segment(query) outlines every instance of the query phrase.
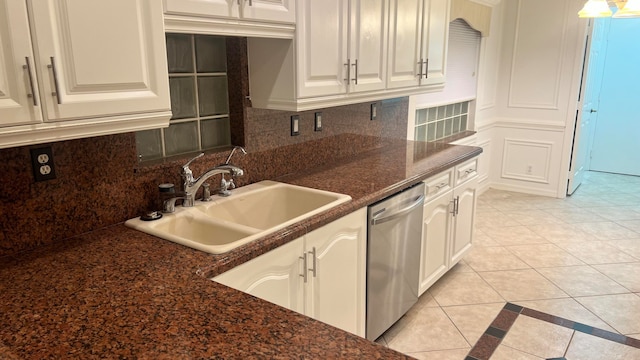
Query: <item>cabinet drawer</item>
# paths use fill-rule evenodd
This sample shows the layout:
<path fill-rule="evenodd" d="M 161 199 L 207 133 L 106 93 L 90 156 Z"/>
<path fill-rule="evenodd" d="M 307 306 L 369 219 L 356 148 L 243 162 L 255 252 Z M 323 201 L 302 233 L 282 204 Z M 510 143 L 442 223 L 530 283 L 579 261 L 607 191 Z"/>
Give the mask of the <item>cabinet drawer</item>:
<path fill-rule="evenodd" d="M 455 187 L 477 176 L 478 162 L 478 157 L 468 161 L 455 167 L 455 177 L 456 175 L 455 183 Z"/>
<path fill-rule="evenodd" d="M 424 181 L 425 185 L 425 202 L 438 196 L 448 191 L 452 188 L 453 182 L 453 170 L 449 170 L 445 172 L 432 177 Z"/>

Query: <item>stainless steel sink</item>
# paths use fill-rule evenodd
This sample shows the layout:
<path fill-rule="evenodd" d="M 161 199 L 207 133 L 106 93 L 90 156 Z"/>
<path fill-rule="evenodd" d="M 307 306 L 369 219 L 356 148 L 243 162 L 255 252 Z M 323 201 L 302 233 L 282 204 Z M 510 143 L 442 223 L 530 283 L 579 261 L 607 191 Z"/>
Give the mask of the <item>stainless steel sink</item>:
<path fill-rule="evenodd" d="M 125 224 L 130 227 L 195 249 L 215 254 L 223 253 L 261 237 L 348 201 L 352 198 L 346 195 L 271 181 L 263 181 L 236 189 L 231 197 L 215 197 L 213 202 L 196 202 L 195 207 L 177 207 L 175 213 L 165 214 L 162 219 L 151 221 L 143 221 L 138 218 L 128 220 Z"/>

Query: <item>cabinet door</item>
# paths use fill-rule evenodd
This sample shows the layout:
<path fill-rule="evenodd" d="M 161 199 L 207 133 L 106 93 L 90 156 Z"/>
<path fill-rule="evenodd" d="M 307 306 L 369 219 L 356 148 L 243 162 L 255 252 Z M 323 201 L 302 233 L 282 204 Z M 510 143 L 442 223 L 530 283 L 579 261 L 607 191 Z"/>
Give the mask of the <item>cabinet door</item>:
<path fill-rule="evenodd" d="M 445 82 L 446 59 L 447 51 L 448 37 L 450 0 L 425 0 L 424 17 L 423 42 L 422 46 L 423 52 L 422 57 L 427 62 L 423 70 L 421 85 L 430 85 L 441 84 Z"/>
<path fill-rule="evenodd" d="M 420 282 L 420 296 L 443 275 L 449 270 L 449 254 L 448 250 L 450 235 L 452 200 L 452 191 L 449 191 L 435 199 L 430 201 L 424 205 L 423 218 L 423 229 L 421 249 Z"/>
<path fill-rule="evenodd" d="M 295 0 L 243 0 L 242 9 L 242 17 L 247 19 L 256 20 L 272 21 L 277 22 L 295 23 Z"/>
<path fill-rule="evenodd" d="M 234 268 L 212 279 L 220 283 L 300 313 L 304 312 L 303 295 L 303 281 L 300 275 L 303 270 L 301 257 L 304 253 L 304 240 L 300 238 L 284 245 Z"/>
<path fill-rule="evenodd" d="M 296 28 L 296 36 L 298 77 L 297 82 L 298 98 L 342 94 L 346 93 L 347 61 L 347 46 L 348 0 L 304 0 L 297 3 L 298 21 Z"/>
<path fill-rule="evenodd" d="M 423 0 L 390 0 L 390 7 L 389 34 L 388 82 L 387 86 L 390 88 L 396 88 L 418 86 L 420 83 L 421 63 L 424 59 L 421 52 L 422 30 Z"/>
<path fill-rule="evenodd" d="M 350 88 L 350 92 L 384 90 L 386 85 L 387 61 L 388 4 L 388 0 L 351 0 L 350 7 L 350 36 L 349 55 L 352 62 Z"/>
<path fill-rule="evenodd" d="M 36 80 L 35 65 L 31 44 L 26 3 L 21 1 L 0 0 L 0 126 L 7 126 L 42 122 L 42 115 L 39 103 Z"/>
<path fill-rule="evenodd" d="M 316 319 L 360 336 L 364 336 L 365 324 L 365 278 L 366 226 L 366 207 L 312 232 L 306 235 L 306 248 L 308 257 L 309 279 L 306 296 L 306 314 Z"/>
<path fill-rule="evenodd" d="M 454 198 L 458 198 L 458 211 L 454 218 L 454 226 L 452 235 L 451 256 L 451 260 L 450 267 L 459 262 L 470 249 L 472 244 L 474 222 L 477 194 L 477 176 L 473 179 L 454 190 Z"/>
<path fill-rule="evenodd" d="M 52 121 L 163 111 L 170 109 L 168 75 L 161 3 L 156 0 L 112 0 L 108 1 L 92 0 L 75 1 L 69 0 L 31 0 L 30 4 L 36 45 L 36 53 L 42 98 L 45 108 L 45 117 Z"/>
<path fill-rule="evenodd" d="M 238 8 L 236 0 L 164 0 L 164 8 L 166 13 L 171 14 L 176 14 L 200 16 L 221 17 L 230 17 L 237 18 L 239 14 Z"/>

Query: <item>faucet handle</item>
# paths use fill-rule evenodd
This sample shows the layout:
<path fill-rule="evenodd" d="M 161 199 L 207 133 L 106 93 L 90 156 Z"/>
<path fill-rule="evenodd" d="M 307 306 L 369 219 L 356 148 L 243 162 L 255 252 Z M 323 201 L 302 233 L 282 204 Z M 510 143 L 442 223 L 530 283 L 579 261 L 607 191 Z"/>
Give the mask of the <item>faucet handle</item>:
<path fill-rule="evenodd" d="M 189 166 L 193 161 L 203 156 L 204 154 L 205 153 L 200 153 L 200 154 L 196 156 L 191 159 L 185 164 L 182 166 L 182 170 L 181 174 L 187 183 L 193 181 L 193 174 Z"/>
<path fill-rule="evenodd" d="M 194 157 L 187 162 L 187 163 L 182 166 L 184 170 L 185 169 L 189 169 L 189 165 L 195 160 L 205 155 L 203 154 L 205 153 L 200 153 L 200 154 Z"/>

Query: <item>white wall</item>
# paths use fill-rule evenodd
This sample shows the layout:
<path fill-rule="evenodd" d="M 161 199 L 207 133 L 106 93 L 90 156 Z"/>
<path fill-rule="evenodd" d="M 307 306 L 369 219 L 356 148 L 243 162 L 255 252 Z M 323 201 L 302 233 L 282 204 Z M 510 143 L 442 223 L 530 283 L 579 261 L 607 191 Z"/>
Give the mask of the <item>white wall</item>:
<path fill-rule="evenodd" d="M 577 12 L 583 4 L 584 0 L 571 0 L 559 2 L 555 0 L 507 0 L 494 7 L 491 36 L 485 40 L 482 46 L 479 90 L 476 120 L 477 143 L 485 149 L 489 165 L 489 177 L 483 181 L 482 186 L 549 196 L 564 197 L 575 114 L 584 40 L 586 21 L 577 17 Z"/>

